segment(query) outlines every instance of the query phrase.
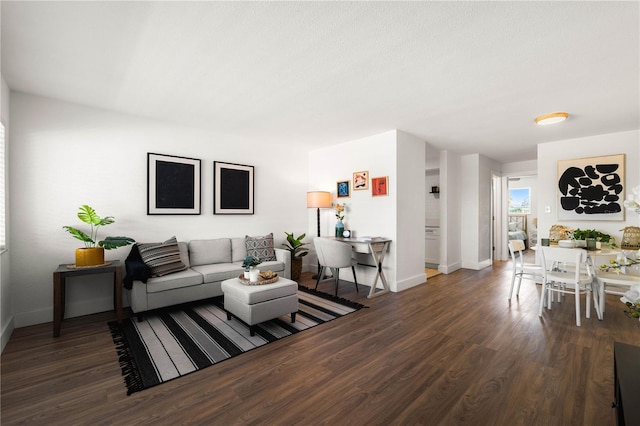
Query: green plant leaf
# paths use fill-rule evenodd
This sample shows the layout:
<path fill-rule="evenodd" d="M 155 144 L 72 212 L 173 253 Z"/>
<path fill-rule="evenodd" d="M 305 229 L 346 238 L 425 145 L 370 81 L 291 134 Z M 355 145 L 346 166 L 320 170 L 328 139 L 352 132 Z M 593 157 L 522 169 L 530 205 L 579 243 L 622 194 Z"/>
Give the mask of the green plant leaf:
<path fill-rule="evenodd" d="M 92 225 L 99 225 L 102 219 L 99 217 L 93 208 L 87 205 L 83 205 L 78 209 L 80 210 L 77 215 L 80 220 L 85 223 Z"/>
<path fill-rule="evenodd" d="M 105 240 L 98 242 L 99 246 L 104 248 L 105 250 L 109 250 L 114 249 L 120 247 L 126 246 L 135 242 L 136 241 L 128 237 L 120 236 L 115 237 L 106 237 Z"/>
<path fill-rule="evenodd" d="M 115 222 L 115 220 L 113 217 L 109 216 L 106 217 L 101 219 L 99 223 L 96 224 L 96 226 L 100 226 L 107 225 L 111 224 Z"/>
<path fill-rule="evenodd" d="M 293 233 L 289 233 L 285 231 L 287 243 L 283 244 L 282 243 L 282 247 L 287 249 L 291 254 L 292 259 L 300 258 L 306 256 L 308 253 L 307 249 L 304 246 L 308 244 L 301 241 L 306 237 L 306 233 L 302 234 L 296 238 Z"/>
<path fill-rule="evenodd" d="M 86 233 L 70 226 L 63 226 L 63 228 L 67 230 L 73 237 L 81 241 L 90 243 L 95 244 L 95 241 L 90 238 Z"/>

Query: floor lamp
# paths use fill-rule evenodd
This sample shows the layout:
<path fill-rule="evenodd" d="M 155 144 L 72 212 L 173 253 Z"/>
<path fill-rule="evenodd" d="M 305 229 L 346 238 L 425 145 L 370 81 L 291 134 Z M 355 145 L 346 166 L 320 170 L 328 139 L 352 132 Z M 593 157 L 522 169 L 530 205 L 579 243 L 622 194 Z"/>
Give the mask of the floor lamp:
<path fill-rule="evenodd" d="M 330 208 L 332 204 L 332 197 L 330 192 L 324 191 L 312 191 L 307 193 L 307 208 L 317 208 L 317 236 L 320 237 L 321 236 L 320 221 L 320 208 Z M 317 279 L 317 274 L 312 276 L 313 279 Z M 320 269 L 319 261 L 318 264 L 318 273 Z"/>

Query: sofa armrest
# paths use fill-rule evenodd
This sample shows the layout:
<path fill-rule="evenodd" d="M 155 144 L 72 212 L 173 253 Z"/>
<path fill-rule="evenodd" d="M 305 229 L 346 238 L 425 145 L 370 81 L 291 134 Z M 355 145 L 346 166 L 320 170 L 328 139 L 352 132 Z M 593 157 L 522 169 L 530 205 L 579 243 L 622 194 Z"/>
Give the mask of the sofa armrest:
<path fill-rule="evenodd" d="M 291 279 L 291 256 L 289 251 L 284 249 L 274 248 L 275 253 L 276 255 L 276 259 L 284 263 L 284 270 L 282 274 L 283 278 Z"/>

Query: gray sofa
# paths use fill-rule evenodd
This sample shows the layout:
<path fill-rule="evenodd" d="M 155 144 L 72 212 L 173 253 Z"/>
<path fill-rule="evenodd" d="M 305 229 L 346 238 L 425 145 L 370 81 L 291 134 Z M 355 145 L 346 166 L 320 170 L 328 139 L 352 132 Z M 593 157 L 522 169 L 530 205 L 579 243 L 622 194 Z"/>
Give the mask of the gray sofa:
<path fill-rule="evenodd" d="M 243 273 L 242 261 L 247 257 L 247 250 L 245 244 L 245 238 L 220 238 L 205 240 L 193 240 L 188 243 L 178 242 L 181 260 L 188 269 L 162 276 L 155 276 L 147 279 L 146 284 L 140 280 L 134 280 L 131 289 L 131 310 L 140 316 L 145 311 L 173 305 L 222 295 L 221 282 L 228 279 L 237 277 Z M 290 278 L 290 254 L 288 250 L 274 248 L 276 261 L 265 261 L 257 267 L 262 271 L 271 270 L 286 278 Z"/>

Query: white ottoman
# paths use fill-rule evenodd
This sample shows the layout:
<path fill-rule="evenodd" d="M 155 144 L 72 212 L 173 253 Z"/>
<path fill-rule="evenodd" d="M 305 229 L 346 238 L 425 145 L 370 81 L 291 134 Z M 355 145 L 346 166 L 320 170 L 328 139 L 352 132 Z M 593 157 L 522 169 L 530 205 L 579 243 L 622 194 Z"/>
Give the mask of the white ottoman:
<path fill-rule="evenodd" d="M 291 314 L 291 323 L 295 322 L 295 317 L 298 310 L 298 299 L 297 292 L 298 284 L 294 281 L 280 277 L 275 283 L 260 285 L 245 285 L 237 278 L 229 279 L 222 282 L 221 287 L 224 294 L 224 307 L 227 314 L 227 319 L 231 319 L 232 315 L 249 325 L 251 336 L 255 335 L 255 325 L 287 314 Z"/>

